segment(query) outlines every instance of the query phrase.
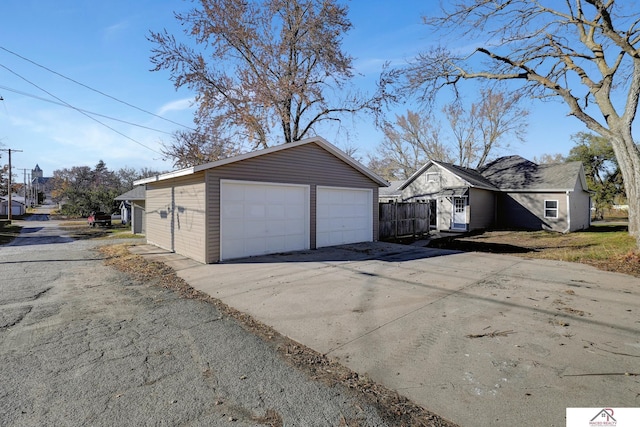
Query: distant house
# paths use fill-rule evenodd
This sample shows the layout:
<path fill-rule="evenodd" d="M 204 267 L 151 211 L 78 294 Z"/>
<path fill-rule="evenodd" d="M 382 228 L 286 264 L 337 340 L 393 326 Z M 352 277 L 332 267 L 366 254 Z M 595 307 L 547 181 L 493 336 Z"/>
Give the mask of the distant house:
<path fill-rule="evenodd" d="M 124 223 L 131 223 L 131 229 L 134 234 L 145 234 L 145 197 L 146 189 L 144 185 L 140 185 L 135 187 L 131 190 L 115 198 L 116 201 L 120 201 L 121 218 Z"/>
<path fill-rule="evenodd" d="M 584 171 L 581 162 L 544 165 L 536 164 L 519 156 L 506 156 L 498 159 L 477 170 L 456 166 L 445 162 L 429 161 L 405 181 L 393 181 L 390 187 L 380 189 L 380 202 L 420 201 L 430 204 L 432 229 L 452 231 L 467 231 L 498 227 L 503 228 L 542 229 L 566 232 L 584 229 L 590 226 L 590 193 L 587 187 Z"/>
<path fill-rule="evenodd" d="M 26 207 L 23 201 L 23 197 L 15 195 L 12 195 L 11 206 L 12 206 L 11 213 L 13 215 L 24 215 L 26 211 Z M 9 203 L 8 196 L 2 196 L 0 199 L 0 216 L 8 216 L 8 207 Z"/>

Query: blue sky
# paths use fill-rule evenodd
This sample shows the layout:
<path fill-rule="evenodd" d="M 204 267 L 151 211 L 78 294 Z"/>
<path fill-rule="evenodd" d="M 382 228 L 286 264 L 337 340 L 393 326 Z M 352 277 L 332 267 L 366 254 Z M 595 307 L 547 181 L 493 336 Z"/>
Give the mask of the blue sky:
<path fill-rule="evenodd" d="M 48 177 L 54 170 L 74 166 L 93 166 L 102 159 L 112 171 L 125 166 L 136 168 L 148 167 L 160 170 L 173 170 L 171 162 L 163 161 L 159 153 L 162 141 L 169 142 L 170 133 L 181 127 L 174 123 L 192 126 L 193 109 L 190 104 L 193 94 L 186 90 L 176 91 L 166 72 L 151 72 L 150 52 L 153 46 L 146 38 L 150 30 L 166 29 L 177 34 L 181 30 L 172 12 L 190 9 L 192 3 L 179 0 L 123 0 L 101 1 L 73 0 L 3 0 L 0 9 L 3 20 L 0 31 L 0 51 L 0 120 L 0 142 L 7 148 L 22 150 L 13 156 L 13 167 L 31 169 L 38 163 Z M 349 3 L 350 18 L 355 28 L 344 39 L 344 50 L 355 57 L 355 70 L 362 75 L 355 80 L 365 90 L 373 91 L 375 81 L 385 60 L 398 65 L 434 42 L 420 20 L 431 2 L 408 0 L 393 3 L 385 0 L 356 0 Z M 578 120 L 566 116 L 567 109 L 560 103 L 532 103 L 527 142 L 514 144 L 503 154 L 519 154 L 530 159 L 545 153 L 567 154 L 572 145 L 570 135 L 586 129 Z M 370 121 L 365 118 L 352 123 L 345 120 L 343 134 L 329 128 L 321 135 L 336 145 L 357 147 L 359 156 L 365 158 L 383 138 Z M 19 55 L 84 84 L 163 118 L 152 116 L 66 80 L 15 55 Z M 43 98 L 153 129 L 147 129 L 97 116 L 92 116 L 120 133 L 115 132 L 71 108 L 39 99 Z M 398 108 L 399 113 L 413 107 L 409 105 Z M 14 172 L 22 181 L 22 172 L 14 168 Z M 4 152 L 0 163 L 5 164 L 7 160 Z"/>

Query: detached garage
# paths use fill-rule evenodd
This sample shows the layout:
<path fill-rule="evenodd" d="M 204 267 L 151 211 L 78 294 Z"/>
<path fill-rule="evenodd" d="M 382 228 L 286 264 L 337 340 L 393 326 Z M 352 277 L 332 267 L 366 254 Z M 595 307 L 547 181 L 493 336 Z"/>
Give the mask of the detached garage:
<path fill-rule="evenodd" d="M 146 234 L 148 242 L 205 263 L 266 254 L 377 240 L 378 220 L 378 187 L 389 185 L 386 181 L 322 138 L 317 137 L 254 152 L 137 181 L 137 185 L 146 184 Z"/>

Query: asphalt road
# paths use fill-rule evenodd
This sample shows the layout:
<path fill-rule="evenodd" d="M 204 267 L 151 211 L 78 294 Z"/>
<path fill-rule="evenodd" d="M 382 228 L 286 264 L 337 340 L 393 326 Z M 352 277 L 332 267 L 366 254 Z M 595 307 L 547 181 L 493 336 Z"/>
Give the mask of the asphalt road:
<path fill-rule="evenodd" d="M 387 426 L 375 410 L 345 386 L 328 386 L 291 367 L 265 343 L 228 318 L 221 316 L 214 306 L 202 301 L 181 299 L 175 293 L 136 280 L 103 264 L 100 253 L 94 251 L 97 241 L 75 241 L 63 233 L 55 221 L 23 222 L 23 234 L 9 246 L 0 247 L 0 426 L 168 425 L 215 426 L 283 425 L 290 426 Z"/>

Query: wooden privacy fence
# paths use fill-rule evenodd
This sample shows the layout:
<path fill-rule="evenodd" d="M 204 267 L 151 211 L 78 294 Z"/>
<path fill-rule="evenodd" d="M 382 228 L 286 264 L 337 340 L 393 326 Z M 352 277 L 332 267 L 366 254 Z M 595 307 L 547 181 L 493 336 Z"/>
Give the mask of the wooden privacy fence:
<path fill-rule="evenodd" d="M 401 237 L 416 236 L 421 236 L 429 233 L 430 223 L 430 218 L 429 203 L 421 202 L 389 202 L 389 203 L 379 203 L 379 240 L 385 240 L 396 239 Z"/>

